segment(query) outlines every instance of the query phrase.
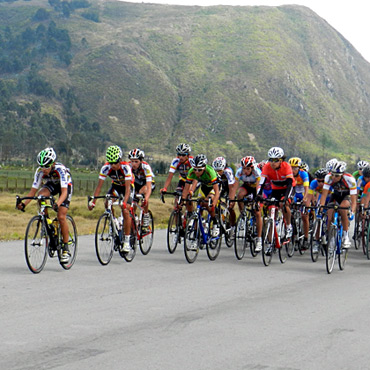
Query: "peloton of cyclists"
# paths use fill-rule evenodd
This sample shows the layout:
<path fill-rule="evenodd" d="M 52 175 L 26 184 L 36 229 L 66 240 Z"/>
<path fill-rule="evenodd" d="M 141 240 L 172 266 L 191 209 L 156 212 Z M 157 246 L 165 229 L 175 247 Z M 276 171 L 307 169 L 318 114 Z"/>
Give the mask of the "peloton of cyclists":
<path fill-rule="evenodd" d="M 69 261 L 70 254 L 68 245 L 69 241 L 69 233 L 68 224 L 66 218 L 72 196 L 73 188 L 71 175 L 69 169 L 65 167 L 62 163 L 56 162 L 56 154 L 53 148 L 49 147 L 41 151 L 37 157 L 37 162 L 39 166 L 36 170 L 33 183 L 31 189 L 27 195 L 27 197 L 34 197 L 39 188 L 41 188 L 37 195 L 47 196 L 59 194 L 59 197 L 57 201 L 54 205 L 54 209 L 57 213 L 57 217 L 60 225 L 63 241 L 63 250 L 60 262 L 65 263 Z M 32 199 L 27 199 L 18 205 L 18 208 L 23 210 Z"/>
<path fill-rule="evenodd" d="M 106 153 L 106 158 L 107 162 L 103 165 L 100 171 L 98 183 L 94 193 L 94 197 L 99 196 L 102 187 L 106 178 L 109 177 L 113 180 L 110 188 L 107 193 L 116 196 L 123 196 L 122 208 L 124 220 L 124 232 L 125 236 L 122 251 L 126 252 L 130 252 L 131 248 L 130 243 L 130 238 L 131 220 L 129 212 L 130 206 L 131 206 L 134 192 L 132 171 L 129 163 L 121 160 L 122 158 L 122 150 L 118 145 L 108 146 Z M 89 210 L 92 210 L 95 206 L 95 200 L 92 200 L 88 206 Z"/>

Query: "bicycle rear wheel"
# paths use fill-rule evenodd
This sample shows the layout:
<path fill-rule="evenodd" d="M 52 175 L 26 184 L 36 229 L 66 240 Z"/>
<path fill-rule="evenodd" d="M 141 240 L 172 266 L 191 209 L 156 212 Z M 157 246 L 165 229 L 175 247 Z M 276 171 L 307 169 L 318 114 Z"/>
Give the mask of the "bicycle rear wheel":
<path fill-rule="evenodd" d="M 326 255 L 326 265 L 327 273 L 329 274 L 332 272 L 334 265 L 336 257 L 337 239 L 337 230 L 333 225 L 330 229 Z"/>
<path fill-rule="evenodd" d="M 180 234 L 179 236 L 180 231 L 181 213 L 177 211 L 173 210 L 171 214 L 168 222 L 167 233 L 167 248 L 170 254 L 174 253 L 180 240 Z"/>
<path fill-rule="evenodd" d="M 310 246 L 311 258 L 312 262 L 316 262 L 318 260 L 319 252 L 320 248 L 317 248 L 317 250 L 314 250 L 314 245 L 316 241 L 316 237 L 320 237 L 321 229 L 320 231 L 321 225 L 321 220 L 316 219 L 314 222 L 310 236 Z"/>
<path fill-rule="evenodd" d="M 184 251 L 185 257 L 188 263 L 193 263 L 196 259 L 198 255 L 199 251 L 200 239 L 200 232 L 198 222 L 198 215 L 192 215 L 187 221 L 185 231 L 184 247 Z"/>
<path fill-rule="evenodd" d="M 77 238 L 78 240 L 76 224 L 73 219 L 70 215 L 66 215 L 66 219 L 68 226 L 69 238 L 68 245 L 70 258 L 69 258 L 68 262 L 64 263 L 60 262 L 61 265 L 64 269 L 69 270 L 73 265 L 76 259 L 77 251 Z M 62 252 L 62 248 L 58 252 L 59 262 L 61 257 Z"/>
<path fill-rule="evenodd" d="M 232 235 L 232 228 L 230 222 L 230 213 L 225 203 L 221 203 L 220 206 L 220 221 L 222 233 L 224 234 L 225 238 L 225 242 L 227 247 L 230 248 L 234 245 L 234 241 Z"/>
<path fill-rule="evenodd" d="M 218 256 L 220 252 L 221 246 L 221 239 L 222 237 L 221 230 L 219 236 L 215 237 L 212 237 L 212 231 L 211 227 L 208 233 L 208 240 L 206 245 L 206 249 L 208 257 L 211 261 L 214 261 Z"/>
<path fill-rule="evenodd" d="M 99 262 L 103 265 L 107 265 L 111 260 L 113 255 L 114 247 L 114 241 L 113 232 L 110 220 L 110 216 L 108 214 L 104 214 L 100 216 L 97 224 L 95 234 L 95 248 L 97 257 Z"/>
<path fill-rule="evenodd" d="M 238 218 L 236 225 L 235 231 L 234 248 L 235 255 L 238 260 L 240 260 L 244 257 L 246 246 L 246 227 L 247 229 L 246 220 L 246 216 L 243 212 Z"/>
<path fill-rule="evenodd" d="M 262 256 L 263 264 L 268 267 L 271 262 L 273 254 L 275 250 L 275 244 L 274 235 L 272 234 L 273 230 L 273 222 L 275 222 L 271 219 L 268 219 L 268 220 L 264 227 L 263 235 Z"/>
<path fill-rule="evenodd" d="M 282 225 L 280 229 L 281 231 L 281 235 L 284 235 L 284 238 L 281 238 L 281 241 L 279 251 L 279 258 L 281 263 L 285 263 L 288 257 L 289 244 L 290 245 L 292 245 L 291 239 L 285 239 L 286 232 L 286 228 L 285 223 L 281 221 L 279 222 L 282 222 Z"/>
<path fill-rule="evenodd" d="M 348 249 L 345 249 L 341 247 L 340 253 L 338 255 L 338 262 L 340 270 L 344 270 L 348 254 Z"/>
<path fill-rule="evenodd" d="M 361 245 L 362 233 L 363 221 L 361 217 L 359 212 L 356 212 L 355 222 L 354 233 L 353 237 L 355 249 L 359 249 L 360 245 Z"/>
<path fill-rule="evenodd" d="M 149 220 L 149 225 L 144 231 L 142 225 L 140 226 L 139 245 L 141 252 L 143 255 L 147 255 L 152 247 L 154 234 L 154 223 L 152 211 L 148 210 Z"/>
<path fill-rule="evenodd" d="M 29 222 L 26 229 L 25 238 L 25 257 L 27 265 L 31 272 L 36 273 L 41 272 L 44 267 L 46 262 L 49 239 L 48 235 L 42 220 L 42 216 L 34 216 Z"/>
<path fill-rule="evenodd" d="M 364 239 L 365 243 L 365 247 L 367 259 L 370 259 L 370 247 L 369 243 L 370 235 L 370 224 L 367 220 L 366 226 L 367 224 L 367 228 L 364 230 L 364 234 L 366 235 Z"/>

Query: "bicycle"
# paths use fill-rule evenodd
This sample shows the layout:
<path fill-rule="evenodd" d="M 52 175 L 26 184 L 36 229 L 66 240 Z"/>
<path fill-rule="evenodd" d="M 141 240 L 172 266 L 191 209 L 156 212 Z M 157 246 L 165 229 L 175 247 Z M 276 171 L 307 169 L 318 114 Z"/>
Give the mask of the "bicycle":
<path fill-rule="evenodd" d="M 103 265 L 107 265 L 111 261 L 114 251 L 118 251 L 120 256 L 130 263 L 134 258 L 136 254 L 137 226 L 136 228 L 135 218 L 132 211 L 130 211 L 131 222 L 130 239 L 130 245 L 131 249 L 128 253 L 122 250 L 124 234 L 123 231 L 123 216 L 121 207 L 122 197 L 119 197 L 108 194 L 101 196 L 88 196 L 88 204 L 95 199 L 106 199 L 106 207 L 104 213 L 99 217 L 96 228 L 95 235 L 95 248 L 98 261 Z M 119 218 L 115 217 L 113 210 L 114 205 L 120 205 L 120 214 Z"/>
<path fill-rule="evenodd" d="M 258 203 L 254 200 L 246 198 L 239 200 L 234 201 L 237 202 L 244 202 L 244 207 L 239 216 L 237 220 L 235 233 L 234 246 L 234 250 L 236 258 L 240 260 L 244 257 L 246 248 L 249 246 L 250 251 L 252 256 L 255 257 L 257 256 L 258 252 L 255 251 L 257 232 L 257 227 L 256 223 L 255 210 L 259 208 Z"/>
<path fill-rule="evenodd" d="M 292 225 L 293 229 L 292 242 L 294 246 L 294 249 L 293 247 L 290 255 L 289 253 L 289 257 L 292 257 L 297 249 L 302 256 L 305 252 L 305 249 L 303 249 L 304 237 L 303 225 L 302 214 L 302 203 L 303 202 L 299 201 L 294 203 L 293 203 L 291 207 L 292 209 Z"/>
<path fill-rule="evenodd" d="M 58 218 L 53 219 L 49 218 L 48 211 L 53 207 L 55 200 L 53 196 L 45 197 L 46 196 L 20 197 L 16 195 L 16 208 L 25 199 L 39 200 L 39 206 L 38 215 L 32 217 L 27 226 L 25 234 L 25 257 L 27 265 L 31 272 L 36 273 L 40 273 L 45 266 L 48 254 L 52 258 L 58 256 L 59 262 L 64 269 L 69 270 L 73 265 L 75 261 L 77 253 L 77 227 L 71 215 L 66 216 L 69 232 L 69 239 L 68 244 L 70 257 L 68 262 L 61 262 L 63 250 L 63 239 Z M 50 205 L 45 202 L 50 200 Z"/>
<path fill-rule="evenodd" d="M 365 256 L 366 254 L 367 259 L 370 259 L 370 245 L 369 241 L 370 237 L 370 214 L 369 216 L 370 207 L 366 208 L 366 209 L 362 207 L 362 215 L 366 215 L 363 221 L 362 238 L 362 243 Z"/>
<path fill-rule="evenodd" d="M 263 263 L 266 267 L 271 263 L 272 257 L 276 252 L 278 248 L 279 258 L 281 263 L 285 263 L 289 254 L 291 254 L 294 247 L 291 238 L 286 238 L 286 224 L 281 210 L 279 206 L 280 205 L 280 201 L 273 198 L 269 199 L 264 199 L 263 202 L 268 205 L 268 209 L 270 210 L 270 214 L 267 212 L 263 212 L 267 215 L 264 219 L 264 227 L 262 249 L 262 257 Z"/>
<path fill-rule="evenodd" d="M 367 256 L 366 235 L 368 221 L 367 220 L 368 217 L 362 218 L 365 213 L 363 204 L 359 204 L 356 212 L 355 219 L 355 224 L 353 237 L 355 249 L 360 249 L 358 248 L 362 247 L 363 253 Z"/>
<path fill-rule="evenodd" d="M 320 253 L 324 256 L 326 252 L 327 238 L 327 213 L 317 214 L 310 233 L 310 250 L 311 258 L 312 262 L 316 262 Z M 315 248 L 315 243 L 317 243 L 317 248 Z M 316 206 L 311 208 L 316 208 Z"/>
<path fill-rule="evenodd" d="M 147 228 L 143 224 L 144 209 L 142 203 L 145 197 L 143 194 L 136 194 L 135 193 L 133 207 L 136 202 L 137 207 L 136 210 L 139 209 L 139 212 L 136 211 L 134 217 L 136 225 L 137 234 L 137 238 L 139 245 L 140 250 L 143 255 L 147 255 L 150 251 L 153 243 L 154 231 L 154 221 L 152 212 L 148 209 L 147 215 L 149 222 Z"/>
<path fill-rule="evenodd" d="M 348 249 L 342 248 L 342 244 L 343 228 L 341 221 L 341 217 L 338 211 L 342 209 L 349 210 L 349 207 L 341 207 L 337 205 L 329 205 L 327 206 L 323 206 L 320 208 L 327 209 L 334 209 L 333 219 L 330 226 L 329 232 L 327 249 L 326 254 L 326 268 L 328 275 L 332 272 L 336 258 L 338 258 L 338 262 L 340 270 L 344 269 L 347 258 L 348 253 Z"/>
<path fill-rule="evenodd" d="M 212 236 L 213 223 L 211 221 L 211 214 L 201 205 L 206 200 L 202 199 L 190 199 L 186 201 L 197 202 L 197 207 L 196 212 L 191 215 L 187 220 L 185 229 L 184 248 L 185 258 L 189 263 L 193 263 L 197 257 L 200 249 L 203 249 L 205 245 L 209 260 L 213 261 L 218 257 L 221 246 L 221 233 L 216 237 Z M 207 216 L 203 217 L 203 212 L 207 212 Z M 211 199 L 209 199 L 209 204 L 210 206 Z"/>
<path fill-rule="evenodd" d="M 229 203 L 230 201 L 227 197 L 224 202 L 220 200 L 218 207 L 217 206 L 219 221 L 220 219 L 221 233 L 225 239 L 225 243 L 228 248 L 231 248 L 234 244 L 234 237 L 235 239 L 234 229 L 231 225 L 230 218 Z"/>
<path fill-rule="evenodd" d="M 185 216 L 183 213 L 181 203 L 181 197 L 182 191 L 177 191 L 173 192 L 162 192 L 160 196 L 161 202 L 165 204 L 164 195 L 175 195 L 175 209 L 171 212 L 168 223 L 167 230 L 167 248 L 170 254 L 174 253 L 176 249 L 178 244 L 182 242 L 182 238 L 183 238 L 185 234 L 186 220 Z"/>

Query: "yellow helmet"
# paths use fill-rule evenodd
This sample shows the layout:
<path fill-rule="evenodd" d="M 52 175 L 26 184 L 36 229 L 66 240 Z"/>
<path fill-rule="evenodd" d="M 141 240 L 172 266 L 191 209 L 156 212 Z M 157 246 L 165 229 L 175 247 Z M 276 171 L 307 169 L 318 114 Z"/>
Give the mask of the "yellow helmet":
<path fill-rule="evenodd" d="M 292 168 L 293 167 L 300 167 L 302 162 L 302 160 L 298 157 L 293 157 L 288 160 L 288 161 Z"/>

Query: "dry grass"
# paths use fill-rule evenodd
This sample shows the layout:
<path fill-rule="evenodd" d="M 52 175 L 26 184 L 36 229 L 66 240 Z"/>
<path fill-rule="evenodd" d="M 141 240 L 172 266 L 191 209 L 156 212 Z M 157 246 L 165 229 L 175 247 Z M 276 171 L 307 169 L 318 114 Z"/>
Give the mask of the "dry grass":
<path fill-rule="evenodd" d="M 15 194 L 1 193 L 0 196 L 0 240 L 12 240 L 23 239 L 27 225 L 31 217 L 37 214 L 36 202 L 31 202 L 27 207 L 25 212 L 21 212 L 15 209 L 15 202 L 16 204 Z M 69 213 L 71 214 L 76 222 L 78 233 L 79 235 L 94 234 L 97 220 L 102 213 L 104 209 L 102 200 L 98 201 L 94 210 L 90 212 L 87 208 L 87 198 L 84 196 L 73 196 Z M 166 228 L 172 206 L 169 198 L 164 205 L 154 194 L 150 201 L 150 208 L 153 213 L 156 228 Z"/>

